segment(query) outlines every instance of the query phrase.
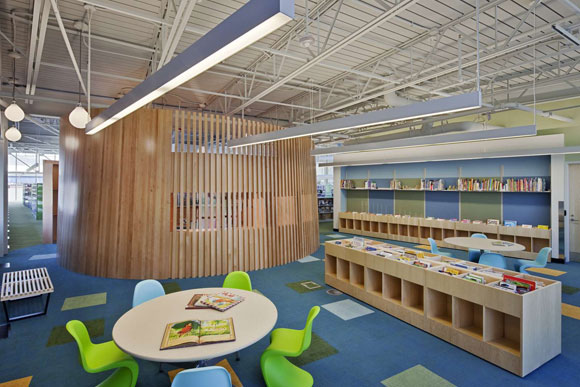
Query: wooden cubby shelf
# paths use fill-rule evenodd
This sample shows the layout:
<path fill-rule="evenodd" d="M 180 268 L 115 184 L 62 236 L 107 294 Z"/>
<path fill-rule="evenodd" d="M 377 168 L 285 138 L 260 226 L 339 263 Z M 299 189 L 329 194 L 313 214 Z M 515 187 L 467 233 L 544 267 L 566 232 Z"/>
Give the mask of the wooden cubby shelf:
<path fill-rule="evenodd" d="M 452 237 L 469 237 L 476 233 L 483 233 L 489 238 L 518 243 L 526 247 L 524 251 L 509 252 L 503 253 L 507 256 L 524 259 L 535 260 L 539 251 L 543 248 L 551 246 L 551 230 L 547 230 L 535 228 L 511 227 L 482 224 L 465 224 L 460 222 L 412 217 L 406 216 L 380 215 L 367 213 L 341 212 L 339 216 L 339 231 L 359 235 L 423 244 L 428 243 L 427 238 L 433 238 L 440 247 L 446 247 L 460 249 L 460 247 L 445 243 L 444 239 Z"/>
<path fill-rule="evenodd" d="M 460 273 L 452 276 L 440 271 L 459 260 L 364 238 L 362 246 L 355 247 L 352 239 L 325 241 L 325 283 L 399 319 L 522 377 L 528 374 L 561 353 L 561 282 L 488 266 L 475 264 L 464 270 L 452 265 Z M 535 281 L 538 287 L 530 293 L 518 294 L 504 290 L 496 286 L 504 274 Z M 462 278 L 471 272 L 484 278 L 485 283 L 477 283 Z M 419 222 L 419 229 L 429 227 L 432 236 L 433 226 Z M 405 227 L 395 224 L 398 231 L 414 224 L 405 223 Z M 380 231 L 382 222 L 379 218 L 368 222 L 377 222 Z M 447 223 L 440 230 L 451 230 Z M 384 229 L 391 224 L 386 221 Z M 427 235 L 419 231 L 421 237 Z"/>

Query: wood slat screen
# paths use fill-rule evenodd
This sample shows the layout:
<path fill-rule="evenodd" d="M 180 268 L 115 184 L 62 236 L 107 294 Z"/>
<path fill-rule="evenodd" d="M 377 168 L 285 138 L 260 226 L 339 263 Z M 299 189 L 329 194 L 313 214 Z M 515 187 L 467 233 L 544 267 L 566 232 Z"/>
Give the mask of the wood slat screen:
<path fill-rule="evenodd" d="M 226 144 L 228 139 L 281 129 L 273 125 L 214 114 L 185 111 L 142 109 L 92 137 L 71 126 L 66 118 L 61 119 L 60 155 L 59 226 L 58 248 L 62 265 L 72 270 L 92 275 L 122 278 L 182 278 L 224 274 L 234 270 L 250 271 L 288 263 L 313 253 L 319 246 L 314 158 L 310 154 L 312 144 L 309 138 L 293 139 L 229 150 Z"/>

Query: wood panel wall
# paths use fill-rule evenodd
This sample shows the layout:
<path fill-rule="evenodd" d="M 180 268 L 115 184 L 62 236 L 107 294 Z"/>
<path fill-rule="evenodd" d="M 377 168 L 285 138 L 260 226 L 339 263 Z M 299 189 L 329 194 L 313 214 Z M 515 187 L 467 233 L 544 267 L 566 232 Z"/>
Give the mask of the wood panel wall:
<path fill-rule="evenodd" d="M 226 145 L 228 139 L 281 129 L 275 126 L 259 122 L 207 113 L 154 109 L 141 109 L 97 134 L 90 137 L 71 126 L 66 118 L 61 119 L 58 244 L 61 264 L 68 269 L 90 275 L 120 278 L 174 278 L 197 277 L 223 274 L 236 270 L 251 271 L 292 262 L 314 252 L 319 246 L 314 158 L 310 154 L 312 144 L 309 138 L 287 140 L 230 150 Z"/>

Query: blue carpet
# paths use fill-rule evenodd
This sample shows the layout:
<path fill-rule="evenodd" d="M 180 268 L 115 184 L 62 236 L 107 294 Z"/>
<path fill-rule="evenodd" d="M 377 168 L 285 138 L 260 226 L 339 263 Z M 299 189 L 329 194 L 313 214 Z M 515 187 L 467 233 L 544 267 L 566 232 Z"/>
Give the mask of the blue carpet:
<path fill-rule="evenodd" d="M 369 306 L 375 313 L 344 321 L 323 309 L 314 323 L 314 332 L 339 352 L 307 364 L 302 367 L 313 375 L 316 386 L 381 386 L 381 381 L 419 364 L 458 386 L 489 386 L 493 385 L 528 386 L 577 386 L 580 379 L 580 320 L 562 317 L 562 354 L 523 379 Z M 32 255 L 55 253 L 55 245 L 40 245 L 11 251 L 6 259 L 12 263 L 11 270 L 47 266 L 56 290 L 52 297 L 48 315 L 14 322 L 8 339 L 0 340 L 0 383 L 33 375 L 32 386 L 94 386 L 104 379 L 105 375 L 86 374 L 79 363 L 76 343 L 69 343 L 45 347 L 53 327 L 63 325 L 71 319 L 90 320 L 105 319 L 104 335 L 97 338 L 96 342 L 111 340 L 111 332 L 116 320 L 131 307 L 133 288 L 138 281 L 98 278 L 72 273 L 58 266 L 57 260 L 28 261 Z M 302 328 L 309 309 L 315 305 L 322 305 L 352 298 L 346 295 L 332 296 L 323 291 L 314 291 L 301 294 L 288 287 L 287 283 L 311 280 L 324 286 L 324 261 L 316 261 L 309 263 L 293 263 L 270 269 L 250 272 L 253 285 L 277 305 L 279 316 L 276 327 Z M 269 343 L 267 337 L 241 352 L 241 361 L 236 361 L 234 355 L 226 357 L 245 386 L 263 386 L 259 362 L 260 355 Z M 170 386 L 167 374 L 158 373 L 157 364 L 139 360 L 140 372 L 138 386 Z M 60 310 L 66 298 L 107 291 L 107 304 L 64 311 Z M 568 272 L 556 279 L 569 286 L 580 287 L 580 264 L 571 263 L 566 265 L 548 264 L 550 268 L 563 270 Z M 181 289 L 221 286 L 224 276 L 206 278 L 164 281 L 178 284 Z M 562 295 L 563 302 L 580 306 L 580 292 Z M 466 252 L 444 249 L 459 257 L 466 257 Z M 322 246 L 313 256 L 322 259 L 324 255 Z M 394 242 L 411 248 L 412 244 Z"/>

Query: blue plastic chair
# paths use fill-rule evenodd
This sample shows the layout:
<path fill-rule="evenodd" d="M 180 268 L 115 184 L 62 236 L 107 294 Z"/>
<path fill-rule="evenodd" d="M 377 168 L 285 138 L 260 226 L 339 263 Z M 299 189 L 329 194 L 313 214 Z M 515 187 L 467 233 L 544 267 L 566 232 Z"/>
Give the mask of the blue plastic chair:
<path fill-rule="evenodd" d="M 141 281 L 135 286 L 133 298 L 133 302 L 132 307 L 135 307 L 145 302 L 158 297 L 165 295 L 165 291 L 163 287 L 160 282 L 150 279 Z"/>
<path fill-rule="evenodd" d="M 481 255 L 481 251 L 477 249 L 468 249 L 468 260 L 472 262 L 476 262 L 476 264 L 479 260 Z M 471 235 L 472 238 L 478 238 L 487 239 L 487 235 L 479 233 L 476 233 Z M 490 251 L 485 251 L 486 253 Z"/>
<path fill-rule="evenodd" d="M 431 253 L 434 254 L 450 257 L 454 257 L 453 256 L 451 253 L 447 253 L 439 251 L 436 241 L 431 238 L 428 238 L 429 243 L 431 248 Z"/>
<path fill-rule="evenodd" d="M 204 367 L 192 369 L 188 369 L 180 372 L 176 375 L 170 387 L 210 386 L 215 387 L 230 387 L 232 386 L 230 373 L 225 368 L 218 366 L 210 366 L 208 367 Z"/>
<path fill-rule="evenodd" d="M 523 260 L 518 260 L 515 264 L 517 270 L 521 273 L 527 273 L 525 269 L 532 268 L 541 268 L 546 267 L 548 259 L 551 253 L 552 249 L 550 247 L 546 247 L 541 249 L 537 256 L 535 261 Z"/>
<path fill-rule="evenodd" d="M 498 268 L 505 269 L 507 268 L 506 258 L 502 255 L 497 253 L 489 253 L 485 252 L 487 253 L 482 254 L 479 260 L 479 264 L 481 264 L 491 266 Z"/>

